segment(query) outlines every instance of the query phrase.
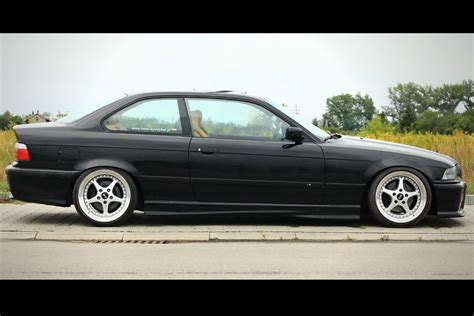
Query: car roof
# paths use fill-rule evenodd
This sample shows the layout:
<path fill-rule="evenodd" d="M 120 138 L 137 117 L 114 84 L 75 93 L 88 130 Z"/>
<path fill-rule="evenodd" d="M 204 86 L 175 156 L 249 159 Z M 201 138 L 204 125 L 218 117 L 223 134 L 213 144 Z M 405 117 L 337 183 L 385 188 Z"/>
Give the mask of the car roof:
<path fill-rule="evenodd" d="M 226 97 L 244 99 L 265 101 L 265 98 L 249 95 L 245 92 L 240 92 L 229 90 L 220 90 L 216 91 L 167 91 L 145 92 L 128 95 L 127 97 L 132 99 L 144 98 L 148 97 L 161 96 L 193 97 Z"/>

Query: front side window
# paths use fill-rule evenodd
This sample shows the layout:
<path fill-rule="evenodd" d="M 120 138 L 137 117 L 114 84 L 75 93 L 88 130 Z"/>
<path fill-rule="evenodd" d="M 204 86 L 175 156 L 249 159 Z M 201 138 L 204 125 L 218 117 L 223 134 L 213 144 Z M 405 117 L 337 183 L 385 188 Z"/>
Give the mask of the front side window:
<path fill-rule="evenodd" d="M 118 131 L 142 133 L 154 133 L 177 134 L 182 134 L 182 128 L 179 110 L 178 101 L 175 99 L 151 99 L 138 102 L 110 116 L 105 122 L 105 127 L 111 131 Z"/>
<path fill-rule="evenodd" d="M 196 137 L 231 138 L 240 139 L 263 140 L 282 141 L 285 136 L 285 132 L 289 124 L 267 110 L 257 105 L 245 102 L 228 100 L 208 99 L 187 99 L 187 105 L 193 134 Z"/>

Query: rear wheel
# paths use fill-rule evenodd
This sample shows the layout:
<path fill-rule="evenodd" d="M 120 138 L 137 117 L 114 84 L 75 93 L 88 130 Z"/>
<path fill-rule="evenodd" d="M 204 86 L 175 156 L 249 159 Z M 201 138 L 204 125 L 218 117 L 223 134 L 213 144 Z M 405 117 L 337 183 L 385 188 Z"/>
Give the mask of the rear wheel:
<path fill-rule="evenodd" d="M 104 168 L 93 169 L 82 174 L 78 179 L 74 187 L 73 196 L 74 204 L 78 213 L 89 222 L 98 226 L 113 226 L 121 224 L 131 216 L 135 208 L 137 199 L 137 191 L 134 183 L 130 176 L 121 170 Z"/>
<path fill-rule="evenodd" d="M 422 174 L 412 168 L 390 168 L 377 176 L 370 187 L 368 199 L 370 211 L 379 222 L 388 226 L 395 227 L 409 227 L 415 225 L 423 219 L 430 209 L 432 196 L 430 187 L 428 182 Z"/>

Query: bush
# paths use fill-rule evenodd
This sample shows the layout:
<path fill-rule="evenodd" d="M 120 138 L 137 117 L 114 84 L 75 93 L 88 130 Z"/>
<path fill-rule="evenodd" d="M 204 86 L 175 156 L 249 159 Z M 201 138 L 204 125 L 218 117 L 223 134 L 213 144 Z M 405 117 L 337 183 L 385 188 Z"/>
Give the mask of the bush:
<path fill-rule="evenodd" d="M 362 136 L 372 134 L 379 134 L 377 133 L 386 134 L 386 133 L 393 134 L 395 131 L 395 127 L 387 121 L 383 119 L 380 115 L 376 115 L 373 119 L 369 121 L 365 127 L 357 133 L 357 134 Z"/>

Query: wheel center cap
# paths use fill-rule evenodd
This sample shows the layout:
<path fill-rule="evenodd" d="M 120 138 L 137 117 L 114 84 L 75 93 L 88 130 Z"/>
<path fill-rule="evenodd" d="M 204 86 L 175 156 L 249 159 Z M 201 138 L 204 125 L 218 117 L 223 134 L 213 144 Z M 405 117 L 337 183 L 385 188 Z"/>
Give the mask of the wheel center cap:
<path fill-rule="evenodd" d="M 400 193 L 397 195 L 397 199 L 399 200 L 402 200 L 404 196 L 402 193 Z"/>
<path fill-rule="evenodd" d="M 107 199 L 108 197 L 108 193 L 105 192 L 101 194 L 101 196 L 103 199 Z"/>

